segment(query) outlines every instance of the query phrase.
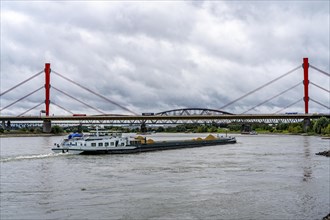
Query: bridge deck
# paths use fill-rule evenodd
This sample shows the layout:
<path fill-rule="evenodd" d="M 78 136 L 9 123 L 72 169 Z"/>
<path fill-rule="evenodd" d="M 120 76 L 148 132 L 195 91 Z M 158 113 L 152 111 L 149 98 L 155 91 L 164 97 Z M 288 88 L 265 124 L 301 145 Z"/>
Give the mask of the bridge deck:
<path fill-rule="evenodd" d="M 191 115 L 169 116 L 154 115 L 152 116 L 116 115 L 99 115 L 95 116 L 91 115 L 87 116 L 25 116 L 18 117 L 12 116 L 0 116 L 0 121 L 25 122 L 39 123 L 45 121 L 51 121 L 57 123 L 63 122 L 77 124 L 75 123 L 88 124 L 139 124 L 143 123 L 154 124 L 171 124 L 194 123 L 210 123 L 214 122 L 219 123 L 230 123 L 234 122 L 239 123 L 255 123 L 253 122 L 262 123 L 275 123 L 284 122 L 286 123 L 299 122 L 305 119 L 317 119 L 321 117 L 325 117 L 330 118 L 330 114 L 243 114 L 238 115 Z"/>

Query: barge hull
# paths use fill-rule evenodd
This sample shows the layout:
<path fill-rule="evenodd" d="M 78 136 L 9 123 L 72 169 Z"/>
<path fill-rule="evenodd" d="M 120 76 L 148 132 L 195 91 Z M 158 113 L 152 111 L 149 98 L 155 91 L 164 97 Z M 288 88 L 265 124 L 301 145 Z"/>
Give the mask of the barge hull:
<path fill-rule="evenodd" d="M 167 142 L 148 144 L 144 144 L 140 145 L 136 148 L 132 149 L 114 149 L 102 150 L 84 151 L 80 154 L 88 155 L 95 154 L 131 154 L 145 152 L 157 151 L 170 150 L 187 148 L 191 148 L 209 146 L 219 145 L 232 144 L 236 143 L 236 139 L 225 139 L 227 140 L 222 140 L 194 141 L 172 142 Z"/>

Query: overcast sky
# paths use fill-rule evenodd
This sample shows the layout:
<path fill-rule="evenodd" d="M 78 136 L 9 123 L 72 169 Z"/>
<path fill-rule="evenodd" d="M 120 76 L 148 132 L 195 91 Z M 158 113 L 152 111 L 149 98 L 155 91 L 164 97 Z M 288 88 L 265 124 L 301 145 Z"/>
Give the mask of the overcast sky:
<path fill-rule="evenodd" d="M 217 109 L 239 114 L 261 103 L 300 82 L 300 85 L 284 94 L 248 112 L 249 113 L 274 113 L 295 102 L 300 99 L 298 103 L 280 112 L 304 112 L 303 91 L 303 69 L 301 68 L 261 90 L 224 108 L 223 106 L 279 76 L 301 65 L 304 57 L 308 57 L 310 64 L 329 73 L 330 67 L 329 43 L 330 39 L 329 20 L 330 6 L 328 1 L 150 1 L 7 1 L 1 0 L 1 93 L 44 69 L 45 62 L 51 63 L 51 69 L 98 93 L 138 114 L 145 112 L 157 112 L 179 108 L 197 107 Z M 51 76 L 51 85 L 106 113 L 132 114 L 104 100 L 62 79 L 53 72 Z M 1 109 L 27 94 L 44 85 L 44 73 L 16 89 L 1 96 Z M 98 114 L 99 113 L 51 88 L 51 101 L 75 113 Z M 1 115 L 17 115 L 37 105 L 45 100 L 44 89 L 2 111 Z M 310 98 L 330 107 L 330 94 L 321 89 L 309 84 Z M 310 81 L 328 90 L 330 89 L 330 78 L 310 68 Z M 310 112 L 329 113 L 329 109 L 310 101 Z M 69 114 L 57 106 L 51 105 L 51 114 L 60 115 Z M 26 114 L 38 115 L 44 104 Z"/>

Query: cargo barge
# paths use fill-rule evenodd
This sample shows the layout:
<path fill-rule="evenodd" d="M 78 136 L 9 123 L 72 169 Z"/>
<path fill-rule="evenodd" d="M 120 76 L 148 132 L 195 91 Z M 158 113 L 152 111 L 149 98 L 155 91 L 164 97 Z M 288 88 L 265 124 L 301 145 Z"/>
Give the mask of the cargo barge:
<path fill-rule="evenodd" d="M 147 140 L 147 139 L 140 136 L 136 138 L 128 137 L 123 137 L 121 133 L 117 133 L 103 132 L 96 131 L 96 133 L 88 135 L 78 134 L 71 134 L 66 138 L 61 141 L 61 143 L 55 143 L 52 151 L 56 153 L 85 154 L 127 154 L 145 152 L 155 151 L 198 147 L 218 145 L 231 144 L 236 143 L 236 137 L 215 137 L 210 135 L 204 139 L 200 138 L 189 140 L 166 141 L 162 141 L 156 142 L 151 139 Z"/>

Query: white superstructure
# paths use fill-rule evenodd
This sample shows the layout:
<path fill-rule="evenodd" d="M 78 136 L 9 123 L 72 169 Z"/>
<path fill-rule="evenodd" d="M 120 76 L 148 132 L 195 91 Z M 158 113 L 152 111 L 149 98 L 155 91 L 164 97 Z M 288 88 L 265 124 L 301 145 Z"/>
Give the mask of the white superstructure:
<path fill-rule="evenodd" d="M 126 149 L 135 149 L 138 143 L 138 142 L 133 139 L 127 137 L 123 137 L 121 133 L 117 133 L 101 131 L 96 130 L 96 132 L 92 132 L 89 134 L 77 134 L 77 133 L 69 135 L 68 138 L 63 139 L 60 144 L 55 144 L 55 147 L 51 149 L 57 153 L 63 152 L 64 153 L 69 152 L 67 153 L 79 154 L 87 151 L 90 152 L 94 152 L 107 151 L 115 149 L 117 150 Z"/>

